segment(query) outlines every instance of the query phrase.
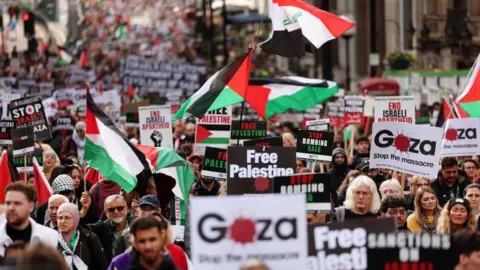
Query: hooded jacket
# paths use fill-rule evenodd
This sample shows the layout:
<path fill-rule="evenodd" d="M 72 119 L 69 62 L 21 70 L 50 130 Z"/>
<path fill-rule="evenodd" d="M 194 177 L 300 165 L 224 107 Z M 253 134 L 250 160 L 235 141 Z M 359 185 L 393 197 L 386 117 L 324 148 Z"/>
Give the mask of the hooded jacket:
<path fill-rule="evenodd" d="M 444 180 L 440 169 L 437 179 L 432 183 L 431 182 L 431 187 L 435 192 L 438 198 L 440 206 L 443 207 L 450 199 L 455 198 L 463 198 L 463 194 L 465 187 L 472 183 L 468 179 L 466 173 L 461 170 L 458 171 L 458 176 L 454 185 L 451 187 L 444 183 Z"/>
<path fill-rule="evenodd" d="M 332 169 L 328 170 L 328 174 L 330 174 L 331 186 L 335 191 L 339 188 L 341 184 L 350 170 L 348 167 L 348 161 L 347 156 L 345 152 L 342 148 L 337 148 L 333 150 L 332 155 Z M 345 157 L 345 161 L 343 165 L 339 165 L 335 163 L 335 158 L 334 160 L 336 154 L 341 154 Z"/>

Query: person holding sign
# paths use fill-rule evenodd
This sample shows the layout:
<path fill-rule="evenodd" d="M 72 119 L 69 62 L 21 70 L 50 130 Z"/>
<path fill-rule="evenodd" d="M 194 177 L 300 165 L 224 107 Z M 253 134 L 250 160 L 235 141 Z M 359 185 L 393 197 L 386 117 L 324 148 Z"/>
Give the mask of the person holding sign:
<path fill-rule="evenodd" d="M 476 227 L 476 219 L 471 210 L 470 204 L 467 200 L 460 198 L 456 198 L 458 199 L 453 199 L 448 202 L 443 209 L 439 218 L 436 233 L 443 234 L 450 234 L 462 229 L 466 229 L 471 231 L 475 231 Z"/>

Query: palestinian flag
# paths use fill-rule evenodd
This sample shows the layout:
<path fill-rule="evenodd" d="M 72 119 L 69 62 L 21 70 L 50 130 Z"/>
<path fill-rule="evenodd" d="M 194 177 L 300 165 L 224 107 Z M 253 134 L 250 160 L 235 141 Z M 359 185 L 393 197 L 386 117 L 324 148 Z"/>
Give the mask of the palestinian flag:
<path fill-rule="evenodd" d="M 356 24 L 325 11 L 319 9 L 300 0 L 269 0 L 269 16 L 272 21 L 272 30 L 269 39 L 259 45 L 262 49 L 271 53 L 287 57 L 300 57 L 304 55 L 306 51 L 311 52 L 319 48 L 325 43 L 340 36 Z"/>
<path fill-rule="evenodd" d="M 44 174 L 42 169 L 37 160 L 34 156 L 33 158 L 33 169 L 35 188 L 37 196 L 37 199 L 38 205 L 41 205 L 48 201 L 48 200 L 53 193 L 52 189 L 49 183 Z"/>
<path fill-rule="evenodd" d="M 480 117 L 480 73 L 479 75 L 480 67 L 480 53 L 473 66 L 469 77 L 462 92 L 455 101 L 464 112 L 471 117 Z"/>
<path fill-rule="evenodd" d="M 66 51 L 59 47 L 57 47 L 57 52 L 58 64 L 63 65 L 67 65 L 71 63 L 73 59 Z"/>
<path fill-rule="evenodd" d="M 0 204 L 6 203 L 5 202 L 5 190 L 13 181 L 10 173 L 9 164 L 9 160 L 8 155 L 6 150 L 3 150 L 3 151 L 0 157 L 0 176 L 1 174 L 0 183 L 0 191 L 1 189 L 0 196 Z"/>
<path fill-rule="evenodd" d="M 305 111 L 323 102 L 332 97 L 337 93 L 339 89 L 337 84 L 333 82 L 324 80 L 292 76 L 293 77 L 284 77 L 272 79 L 268 78 L 265 79 L 261 78 L 256 79 L 252 78 L 249 83 L 248 93 L 268 92 L 268 101 L 260 103 L 254 105 L 250 104 L 262 118 L 267 119 L 276 114 L 280 114 L 290 109 L 298 111 Z"/>
<path fill-rule="evenodd" d="M 139 184 L 139 192 L 145 191 L 148 185 L 148 180 L 151 175 L 151 170 L 144 154 L 133 145 L 120 133 L 111 120 L 94 102 L 92 97 L 89 91 L 87 91 L 86 126 L 85 149 L 84 158 L 90 167 L 94 168 L 106 178 L 118 183 L 128 194 Z"/>
<path fill-rule="evenodd" d="M 248 53 L 234 61 L 216 73 L 206 81 L 204 85 L 186 101 L 175 115 L 172 120 L 173 121 L 193 115 L 198 118 L 202 118 L 207 111 L 215 110 L 221 108 L 244 101 L 250 104 L 257 102 L 267 96 L 263 96 L 259 93 L 249 93 L 246 95 L 250 70 L 251 58 L 253 50 L 250 49 Z"/>
<path fill-rule="evenodd" d="M 443 96 L 442 99 L 442 103 L 438 117 L 436 123 L 435 127 L 443 127 L 444 123 L 449 119 L 454 119 L 457 117 L 456 116 L 452 107 L 449 101 L 450 101 L 448 97 Z"/>

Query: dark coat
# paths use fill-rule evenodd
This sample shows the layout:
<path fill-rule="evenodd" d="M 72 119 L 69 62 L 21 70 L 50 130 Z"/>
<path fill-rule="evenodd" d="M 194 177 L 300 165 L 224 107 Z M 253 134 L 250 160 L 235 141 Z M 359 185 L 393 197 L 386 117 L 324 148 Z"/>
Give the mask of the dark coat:
<path fill-rule="evenodd" d="M 94 233 L 79 227 L 78 229 L 80 232 L 80 237 L 79 242 L 76 249 L 75 249 L 74 253 L 81 258 L 83 262 L 87 265 L 89 270 L 102 270 L 107 269 L 108 265 L 104 252 L 103 248 L 98 236 Z M 59 244 L 59 249 L 62 250 L 61 246 Z"/>
<path fill-rule="evenodd" d="M 97 215 L 98 208 L 93 200 L 91 200 L 91 206 L 84 217 L 80 219 L 80 224 L 85 224 L 94 223 L 98 221 L 98 213 Z M 36 211 L 34 220 L 39 224 L 45 225 L 45 217 L 48 206 L 48 202 L 45 202 L 45 203 L 39 206 Z M 77 204 L 80 212 L 82 207 L 80 203 L 79 202 L 75 204 Z"/>
<path fill-rule="evenodd" d="M 431 187 L 435 192 L 438 198 L 441 207 L 443 207 L 450 199 L 455 198 L 463 198 L 463 194 L 465 187 L 471 183 L 467 178 L 466 172 L 459 170 L 457 179 L 454 185 L 450 187 L 444 183 L 443 177 L 440 171 L 436 180 L 431 183 Z"/>

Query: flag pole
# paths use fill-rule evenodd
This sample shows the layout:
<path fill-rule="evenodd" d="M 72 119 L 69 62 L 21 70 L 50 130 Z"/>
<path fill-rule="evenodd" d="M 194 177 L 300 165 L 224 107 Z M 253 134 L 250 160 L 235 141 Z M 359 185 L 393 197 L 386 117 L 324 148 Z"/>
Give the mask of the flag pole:
<path fill-rule="evenodd" d="M 26 184 L 28 180 L 27 177 L 27 154 L 24 154 L 24 180 Z"/>
<path fill-rule="evenodd" d="M 240 117 L 240 128 L 242 125 L 243 115 L 244 105 L 245 107 L 245 103 L 243 100 L 241 104 Z M 240 140 L 240 138 L 237 138 L 237 146 L 239 146 Z"/>

